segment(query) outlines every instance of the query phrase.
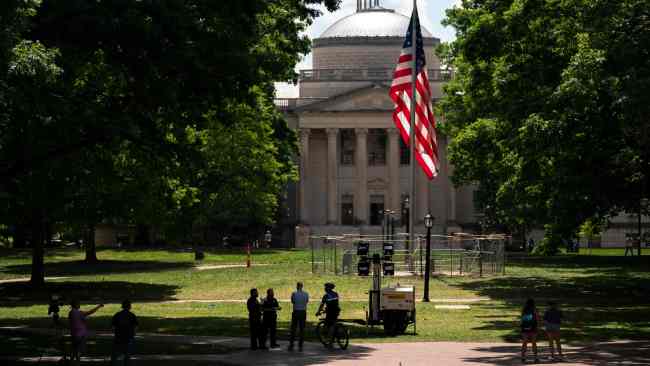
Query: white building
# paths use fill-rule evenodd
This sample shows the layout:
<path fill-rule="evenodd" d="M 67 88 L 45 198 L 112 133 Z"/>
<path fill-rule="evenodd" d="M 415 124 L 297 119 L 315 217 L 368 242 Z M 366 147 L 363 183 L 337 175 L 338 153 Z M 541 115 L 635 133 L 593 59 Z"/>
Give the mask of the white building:
<path fill-rule="evenodd" d="M 289 189 L 289 218 L 293 217 L 298 225 L 296 246 L 305 245 L 305 236 L 350 233 L 381 233 L 382 212 L 389 209 L 397 212 L 396 219 L 400 219 L 409 190 L 409 153 L 402 141 L 392 119 L 393 103 L 388 95 L 394 69 L 401 50 L 409 23 L 409 17 L 376 5 L 365 5 L 363 1 L 358 3 L 357 12 L 334 23 L 313 42 L 313 69 L 300 71 L 299 97 L 294 99 L 278 99 L 277 104 L 284 111 L 291 126 L 300 132 L 300 183 Z M 421 169 L 417 167 L 415 202 L 411 199 L 408 206 L 415 211 L 416 231 L 423 231 L 423 218 L 428 211 L 436 218 L 434 231 L 439 233 L 457 231 L 475 228 L 478 217 L 473 204 L 473 191 L 470 187 L 454 188 L 449 179 L 453 167 L 449 166 L 446 152 L 447 140 L 439 135 L 439 155 L 442 166 L 439 176 L 432 181 L 427 180 Z M 434 101 L 442 96 L 442 85 L 452 77 L 451 72 L 440 69 L 440 62 L 433 51 L 440 41 L 427 30 L 422 28 L 429 75 Z"/>

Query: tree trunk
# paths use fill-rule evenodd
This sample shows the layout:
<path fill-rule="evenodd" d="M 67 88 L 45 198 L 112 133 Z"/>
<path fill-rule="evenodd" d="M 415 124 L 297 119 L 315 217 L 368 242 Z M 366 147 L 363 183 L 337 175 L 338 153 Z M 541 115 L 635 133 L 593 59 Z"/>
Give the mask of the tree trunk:
<path fill-rule="evenodd" d="M 24 248 L 27 246 L 26 243 L 25 226 L 22 224 L 16 224 L 15 227 L 14 235 L 13 240 L 13 248 Z"/>
<path fill-rule="evenodd" d="M 148 225 L 142 224 L 137 224 L 136 227 L 136 244 L 141 245 L 148 245 L 151 243 L 150 236 L 150 229 Z"/>
<path fill-rule="evenodd" d="M 30 284 L 34 287 L 39 287 L 44 285 L 44 253 L 43 240 L 44 235 L 43 220 L 39 217 L 35 217 L 31 226 L 32 262 Z"/>
<path fill-rule="evenodd" d="M 85 244 L 85 261 L 88 263 L 96 263 L 98 260 L 96 253 L 95 232 L 95 224 L 89 224 L 86 229 L 86 231 L 84 240 Z"/>

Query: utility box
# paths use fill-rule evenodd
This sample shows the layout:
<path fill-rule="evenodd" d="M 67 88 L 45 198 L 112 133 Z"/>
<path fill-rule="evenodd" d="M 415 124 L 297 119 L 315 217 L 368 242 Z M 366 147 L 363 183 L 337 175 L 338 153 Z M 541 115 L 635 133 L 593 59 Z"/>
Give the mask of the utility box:
<path fill-rule="evenodd" d="M 380 310 L 392 310 L 413 311 L 415 308 L 415 291 L 414 287 L 389 287 L 381 289 Z"/>

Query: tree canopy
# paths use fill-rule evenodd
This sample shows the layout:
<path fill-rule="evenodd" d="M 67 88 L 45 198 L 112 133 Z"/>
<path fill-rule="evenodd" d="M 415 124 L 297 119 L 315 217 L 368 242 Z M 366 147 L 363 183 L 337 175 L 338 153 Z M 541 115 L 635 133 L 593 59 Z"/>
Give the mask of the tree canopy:
<path fill-rule="evenodd" d="M 649 197 L 650 147 L 650 0 L 506 0 L 463 0 L 462 6 L 447 10 L 446 24 L 456 27 L 457 39 L 442 49 L 442 56 L 456 69 L 456 78 L 445 87 L 446 95 L 441 104 L 446 123 L 443 130 L 451 137 L 450 160 L 455 166 L 455 183 L 477 184 L 479 200 L 490 222 L 505 224 L 516 230 L 542 225 L 546 228 L 546 248 L 553 252 L 561 239 L 573 238 L 582 223 L 591 218 L 596 221 L 624 210 L 637 211 L 643 197 Z"/>
<path fill-rule="evenodd" d="M 322 3 L 329 11 L 337 8 L 341 0 L 248 0 L 244 1 L 174 0 L 151 1 L 121 0 L 101 1 L 7 0 L 0 7 L 0 221 L 30 233 L 34 248 L 33 283 L 42 282 L 42 242 L 50 224 L 65 221 L 92 227 L 102 220 L 117 218 L 165 224 L 183 222 L 190 224 L 232 215 L 229 220 L 270 224 L 283 184 L 296 177 L 291 155 L 296 152 L 295 136 L 273 105 L 273 81 L 296 80 L 294 68 L 301 55 L 309 52 L 310 41 L 303 33 L 319 12 L 315 6 Z"/>

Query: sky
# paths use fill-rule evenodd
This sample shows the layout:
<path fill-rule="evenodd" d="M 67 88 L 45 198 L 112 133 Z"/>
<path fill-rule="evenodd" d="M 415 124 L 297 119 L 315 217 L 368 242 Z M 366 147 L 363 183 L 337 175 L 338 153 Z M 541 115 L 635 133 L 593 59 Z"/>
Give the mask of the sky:
<path fill-rule="evenodd" d="M 422 26 L 429 30 L 435 37 L 440 38 L 442 42 L 454 40 L 454 30 L 450 27 L 443 27 L 441 23 L 445 16 L 445 10 L 454 6 L 460 4 L 460 0 L 418 0 L 417 2 Z M 311 39 L 317 38 L 331 25 L 340 19 L 356 12 L 356 0 L 343 0 L 340 9 L 335 12 L 331 13 L 321 7 L 323 11 L 323 15 L 317 18 L 309 28 L 307 33 Z M 392 9 L 405 15 L 410 16 L 412 9 L 412 0 L 380 0 L 380 5 L 385 8 Z M 292 98 L 298 96 L 297 86 L 284 83 L 276 83 L 277 97 L 284 98 Z M 307 69 L 311 69 L 312 63 L 311 54 L 307 54 L 303 59 L 296 67 L 296 71 Z"/>

